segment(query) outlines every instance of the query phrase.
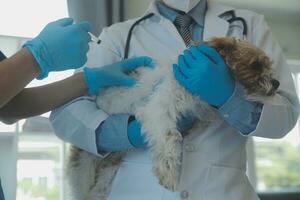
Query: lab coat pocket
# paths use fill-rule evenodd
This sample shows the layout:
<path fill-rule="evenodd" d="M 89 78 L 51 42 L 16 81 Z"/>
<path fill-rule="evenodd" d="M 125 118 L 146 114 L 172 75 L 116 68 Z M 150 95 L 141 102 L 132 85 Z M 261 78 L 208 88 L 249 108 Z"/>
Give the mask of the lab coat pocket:
<path fill-rule="evenodd" d="M 240 170 L 240 169 L 228 167 L 212 165 L 209 169 L 207 174 L 205 187 L 204 190 L 204 200 L 218 200 L 222 199 L 233 200 L 260 200 L 251 185 L 244 171 Z"/>

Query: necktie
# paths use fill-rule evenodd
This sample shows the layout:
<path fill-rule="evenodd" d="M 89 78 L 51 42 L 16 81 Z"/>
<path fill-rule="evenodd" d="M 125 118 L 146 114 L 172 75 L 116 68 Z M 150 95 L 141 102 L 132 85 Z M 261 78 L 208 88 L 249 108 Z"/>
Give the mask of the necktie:
<path fill-rule="evenodd" d="M 191 33 L 189 28 L 193 21 L 193 20 L 190 16 L 185 14 L 186 15 L 178 15 L 175 20 L 174 23 L 174 24 L 184 41 L 187 46 L 191 45 L 192 38 L 191 37 Z"/>

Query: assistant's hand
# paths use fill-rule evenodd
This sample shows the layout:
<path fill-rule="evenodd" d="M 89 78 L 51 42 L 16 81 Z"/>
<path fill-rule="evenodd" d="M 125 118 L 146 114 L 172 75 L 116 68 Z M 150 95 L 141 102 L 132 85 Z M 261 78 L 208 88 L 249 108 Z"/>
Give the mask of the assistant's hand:
<path fill-rule="evenodd" d="M 184 51 L 184 55 L 180 55 L 178 59 L 178 65 L 174 64 L 173 69 L 174 74 L 179 83 L 194 95 L 199 97 L 211 105 L 215 106 L 219 108 L 228 100 L 233 93 L 235 85 L 234 80 L 230 74 L 227 66 L 223 59 L 216 50 L 205 45 L 198 46 L 194 46 L 189 49 Z"/>
<path fill-rule="evenodd" d="M 87 58 L 86 54 L 89 49 L 88 43 L 92 40 L 88 33 L 91 29 L 91 25 L 87 22 L 82 22 L 77 24 L 73 24 L 73 20 L 70 18 L 65 18 L 54 22 L 49 23 L 41 32 L 36 38 L 25 43 L 22 47 L 28 48 L 31 52 L 39 65 L 41 72 L 38 79 L 42 79 L 46 77 L 50 71 L 59 71 L 78 68 L 82 66 L 86 62 Z"/>
<path fill-rule="evenodd" d="M 107 87 L 116 86 L 132 86 L 136 84 L 136 80 L 132 77 L 128 75 L 129 72 L 139 67 L 154 67 L 154 61 L 149 57 L 143 56 L 145 57 L 138 57 L 129 59 L 101 67 L 95 68 L 84 68 L 84 76 L 90 95 L 94 95 L 98 93 L 103 89 Z"/>
<path fill-rule="evenodd" d="M 131 121 L 130 121 L 128 125 L 127 131 L 129 140 L 134 147 L 139 148 L 143 148 L 147 147 L 147 143 L 141 130 L 141 123 L 135 119 Z M 178 131 L 184 135 L 184 133 L 192 127 L 196 119 L 197 118 L 195 118 L 191 116 L 184 116 L 178 121 L 177 126 Z"/>

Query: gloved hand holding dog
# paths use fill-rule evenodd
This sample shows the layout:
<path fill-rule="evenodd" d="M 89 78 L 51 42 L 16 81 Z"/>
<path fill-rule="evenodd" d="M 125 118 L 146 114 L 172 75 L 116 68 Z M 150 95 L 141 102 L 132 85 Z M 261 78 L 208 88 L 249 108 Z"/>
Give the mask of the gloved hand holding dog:
<path fill-rule="evenodd" d="M 136 80 L 132 77 L 128 75 L 129 72 L 139 67 L 148 67 L 153 68 L 154 66 L 152 58 L 145 56 L 141 56 L 143 57 L 138 57 L 125 60 L 115 63 L 101 67 L 93 68 L 84 68 L 84 78 L 90 95 L 95 95 L 99 93 L 102 89 L 113 86 L 125 86 L 130 87 L 136 84 Z"/>
<path fill-rule="evenodd" d="M 127 132 L 129 140 L 134 147 L 137 148 L 144 148 L 147 146 L 147 142 L 145 141 L 144 134 L 143 134 L 141 129 L 142 125 L 141 124 L 138 120 L 134 119 L 130 121 L 128 125 Z M 184 116 L 177 122 L 178 131 L 183 134 L 192 127 L 196 119 L 195 117 L 191 116 Z"/>
<path fill-rule="evenodd" d="M 209 104 L 218 108 L 222 106 L 232 95 L 235 87 L 235 82 L 231 75 L 230 75 L 228 67 L 223 59 L 216 50 L 212 48 L 205 45 L 200 45 L 198 46 L 194 46 L 189 49 L 185 50 L 183 54 L 178 57 L 178 64 L 173 64 L 173 70 L 175 77 L 180 84 L 186 89 L 194 95 L 209 103 Z"/>

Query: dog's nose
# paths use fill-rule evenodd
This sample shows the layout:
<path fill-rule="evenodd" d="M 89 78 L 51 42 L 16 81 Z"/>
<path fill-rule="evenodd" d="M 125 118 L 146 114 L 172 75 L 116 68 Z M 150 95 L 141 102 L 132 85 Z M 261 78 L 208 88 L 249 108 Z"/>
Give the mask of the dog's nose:
<path fill-rule="evenodd" d="M 273 79 L 272 81 L 271 79 L 271 83 L 272 85 L 274 90 L 277 90 L 280 85 L 280 82 L 277 80 Z"/>

